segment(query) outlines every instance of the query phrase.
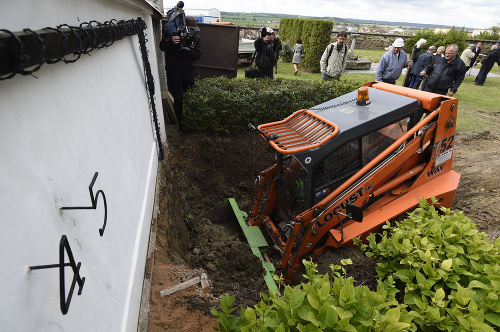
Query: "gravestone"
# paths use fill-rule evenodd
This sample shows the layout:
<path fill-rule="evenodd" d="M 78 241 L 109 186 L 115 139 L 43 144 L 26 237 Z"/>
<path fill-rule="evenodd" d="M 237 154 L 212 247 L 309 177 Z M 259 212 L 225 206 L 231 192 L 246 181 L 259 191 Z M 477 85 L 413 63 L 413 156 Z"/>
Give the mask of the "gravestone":
<path fill-rule="evenodd" d="M 357 34 L 352 34 L 351 37 L 352 37 L 352 41 L 350 49 L 348 54 L 348 58 L 346 62 L 346 69 L 349 70 L 369 70 L 371 67 L 371 61 L 367 58 L 358 58 L 357 56 L 353 56 L 356 42 L 356 40 L 361 35 Z"/>

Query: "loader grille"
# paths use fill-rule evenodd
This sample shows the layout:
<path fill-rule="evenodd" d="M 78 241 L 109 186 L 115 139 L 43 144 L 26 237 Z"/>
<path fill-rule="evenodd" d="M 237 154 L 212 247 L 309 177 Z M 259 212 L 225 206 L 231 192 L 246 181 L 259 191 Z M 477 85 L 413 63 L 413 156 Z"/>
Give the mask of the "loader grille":
<path fill-rule="evenodd" d="M 277 152 L 284 154 L 292 154 L 311 149 L 321 146 L 336 135 L 339 130 L 337 125 L 307 110 L 299 110 L 291 115 L 287 118 L 281 121 L 261 125 L 257 127 L 269 137 L 277 134 L 277 138 L 273 138 L 269 140 L 270 143 Z"/>

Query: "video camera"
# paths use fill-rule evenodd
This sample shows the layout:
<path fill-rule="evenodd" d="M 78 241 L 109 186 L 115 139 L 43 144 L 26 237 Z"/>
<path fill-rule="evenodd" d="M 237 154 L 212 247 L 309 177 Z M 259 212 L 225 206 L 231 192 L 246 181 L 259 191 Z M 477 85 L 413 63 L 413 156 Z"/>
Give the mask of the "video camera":
<path fill-rule="evenodd" d="M 271 31 L 267 31 L 269 30 L 265 27 L 262 27 L 260 30 L 260 34 L 262 38 L 263 38 L 269 35 L 272 35 L 272 29 Z"/>
<path fill-rule="evenodd" d="M 187 25 L 185 21 L 185 15 L 183 15 L 183 25 L 178 27 L 176 32 L 175 34 L 180 36 L 180 50 L 189 50 L 195 46 L 195 33 L 194 29 L 190 26 Z"/>
<path fill-rule="evenodd" d="M 184 5 L 184 1 L 179 1 L 175 7 L 171 9 L 167 12 L 166 17 L 169 20 L 165 24 L 163 28 L 163 32 L 164 36 L 169 36 L 176 35 L 180 37 L 180 44 L 179 42 L 180 50 L 189 50 L 194 47 L 195 35 L 195 31 L 192 27 L 187 25 L 186 21 L 186 17 L 185 13 L 183 9 Z"/>

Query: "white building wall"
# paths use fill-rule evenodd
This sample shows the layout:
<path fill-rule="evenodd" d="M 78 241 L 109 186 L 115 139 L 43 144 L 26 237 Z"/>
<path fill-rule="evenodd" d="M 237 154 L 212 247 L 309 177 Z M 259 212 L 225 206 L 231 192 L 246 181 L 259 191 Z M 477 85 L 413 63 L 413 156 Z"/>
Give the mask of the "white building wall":
<path fill-rule="evenodd" d="M 221 16 L 220 14 L 220 10 L 214 8 L 212 9 L 185 9 L 185 14 L 188 16 L 193 16 L 199 19 L 199 21 L 201 17 L 201 22 L 199 23 L 211 23 L 220 21 Z M 165 10 L 168 11 L 169 9 Z"/>
<path fill-rule="evenodd" d="M 35 74 L 38 78 L 19 75 L 9 80 L 0 81 L 0 250 L 2 266 L 0 270 L 0 329 L 7 331 L 136 331 L 158 165 L 158 154 L 145 84 L 144 71 L 137 34 L 116 42 L 108 48 L 93 51 L 90 56 L 84 55 L 75 63 L 46 64 Z M 33 30 L 65 24 L 76 26 L 82 22 L 136 19 L 140 17 L 145 20 L 151 69 L 157 83 L 158 75 L 151 15 L 156 12 L 144 1 L 85 0 L 45 1 L 0 1 L 0 28 L 15 32 L 27 27 Z M 78 295 L 78 284 L 73 294 L 68 313 L 63 316 L 59 304 L 59 268 L 28 271 L 28 266 L 59 264 L 59 241 L 64 234 L 67 238 L 76 262 L 81 262 L 80 275 L 86 278 L 82 293 Z M 102 238 L 97 230 L 102 227 L 104 215 L 103 199 L 99 196 L 96 210 L 60 210 L 60 206 L 91 206 L 89 186 L 95 172 L 99 173 L 93 188 L 94 194 L 99 190 L 104 191 L 107 202 L 107 224 Z M 160 87 L 156 83 L 155 103 L 164 141 L 165 137 L 161 108 Z M 66 297 L 73 277 L 71 268 L 65 267 Z"/>

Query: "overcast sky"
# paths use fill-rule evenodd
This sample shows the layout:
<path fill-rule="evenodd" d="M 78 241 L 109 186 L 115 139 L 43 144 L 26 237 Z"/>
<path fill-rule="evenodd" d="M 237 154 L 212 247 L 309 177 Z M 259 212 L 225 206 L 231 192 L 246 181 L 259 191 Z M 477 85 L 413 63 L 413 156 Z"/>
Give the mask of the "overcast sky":
<path fill-rule="evenodd" d="M 215 8 L 221 11 L 237 12 L 272 13 L 324 17 L 325 16 L 345 18 L 368 19 L 387 21 L 410 22 L 415 23 L 438 24 L 460 27 L 466 27 L 482 29 L 490 28 L 492 26 L 500 25 L 500 2 L 496 0 L 420 0 L 416 1 L 404 0 L 278 0 L 271 1 L 210 0 L 184 0 L 185 9 L 208 9 Z M 175 6 L 177 2 L 170 0 L 163 0 L 165 8 L 170 8 Z"/>

